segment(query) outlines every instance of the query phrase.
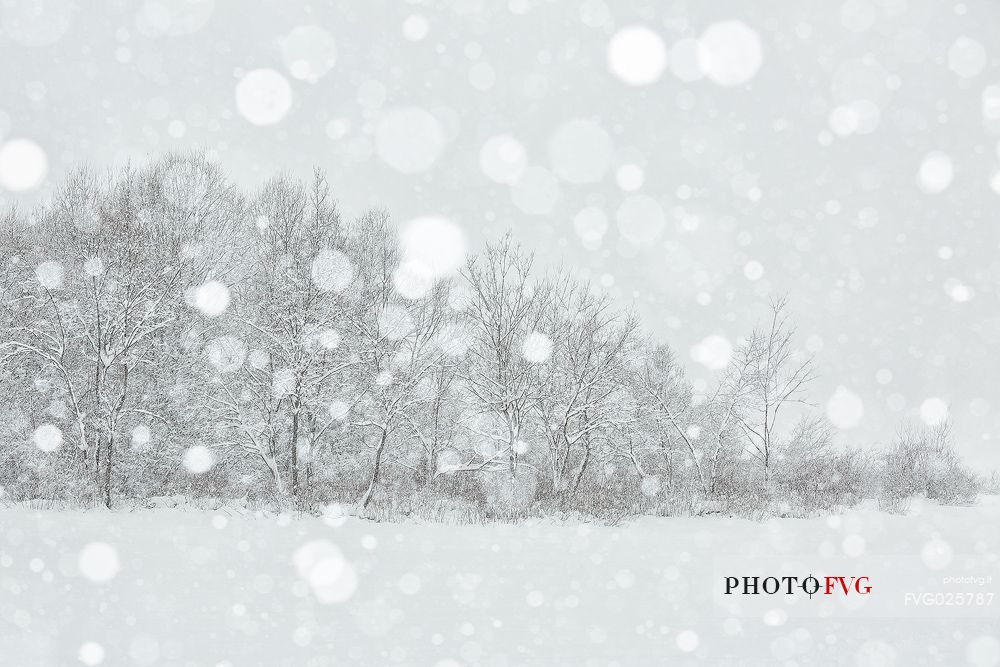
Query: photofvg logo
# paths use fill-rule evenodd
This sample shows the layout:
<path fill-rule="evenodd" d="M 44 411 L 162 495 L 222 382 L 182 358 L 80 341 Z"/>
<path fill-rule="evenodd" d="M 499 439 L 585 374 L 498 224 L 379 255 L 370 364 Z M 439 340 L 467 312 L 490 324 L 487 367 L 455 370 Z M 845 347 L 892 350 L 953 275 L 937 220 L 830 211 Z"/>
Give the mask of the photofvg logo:
<path fill-rule="evenodd" d="M 987 553 L 955 554 L 945 567 L 937 567 L 920 556 L 885 554 L 856 557 L 817 557 L 813 555 L 788 553 L 780 557 L 729 555 L 712 558 L 710 582 L 716 613 L 726 617 L 754 617 L 776 622 L 792 616 L 822 618 L 938 618 L 947 617 L 1000 618 L 1000 564 Z"/>
<path fill-rule="evenodd" d="M 815 595 L 869 595 L 873 591 L 869 576 L 834 576 L 828 575 L 821 578 L 810 575 L 804 577 L 788 576 L 742 576 L 725 576 L 725 595 L 737 594 L 742 595 L 787 595 L 806 594 L 810 599 Z"/>

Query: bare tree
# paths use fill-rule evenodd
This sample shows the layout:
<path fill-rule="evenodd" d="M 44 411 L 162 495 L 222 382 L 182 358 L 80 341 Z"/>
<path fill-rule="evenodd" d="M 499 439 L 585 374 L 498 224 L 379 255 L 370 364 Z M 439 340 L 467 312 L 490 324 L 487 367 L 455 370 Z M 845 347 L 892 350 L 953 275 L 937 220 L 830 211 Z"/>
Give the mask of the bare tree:
<path fill-rule="evenodd" d="M 358 262 L 359 283 L 356 296 L 362 306 L 353 310 L 349 324 L 352 334 L 352 345 L 358 361 L 354 369 L 355 390 L 358 394 L 361 415 L 352 423 L 364 433 L 374 432 L 375 442 L 371 448 L 371 471 L 359 505 L 368 507 L 380 481 L 387 453 L 400 426 L 411 421 L 413 412 L 430 397 L 417 389 L 425 379 L 431 376 L 447 354 L 436 338 L 448 319 L 441 290 L 433 290 L 431 295 L 415 301 L 403 299 L 394 289 L 393 276 L 399 264 L 400 254 L 395 232 L 384 213 L 374 211 L 362 219 L 352 238 L 352 247 Z M 405 460 L 397 456 L 392 458 L 397 464 Z"/>
<path fill-rule="evenodd" d="M 549 285 L 531 280 L 533 256 L 523 252 L 508 235 L 495 244 L 488 244 L 482 257 L 470 259 L 464 273 L 473 293 L 469 310 L 472 344 L 464 378 L 467 387 L 490 422 L 484 426 L 472 426 L 478 436 L 492 445 L 483 449 L 484 458 L 480 468 L 505 467 L 512 478 L 516 475 L 521 453 L 519 444 L 539 392 L 539 364 L 525 357 L 523 346 L 529 335 L 540 334 L 543 347 L 546 333 L 538 331 L 545 309 L 549 307 Z"/>
<path fill-rule="evenodd" d="M 705 401 L 700 411 L 701 417 L 698 421 L 704 438 L 710 443 L 712 452 L 708 472 L 708 492 L 711 497 L 717 495 L 720 476 L 742 463 L 743 435 L 741 416 L 747 404 L 752 398 L 756 385 L 756 376 L 752 371 L 756 357 L 752 355 L 738 354 L 726 367 L 714 391 Z"/>
<path fill-rule="evenodd" d="M 342 375 L 354 361 L 341 352 L 342 327 L 352 304 L 342 293 L 352 285 L 353 267 L 341 250 L 346 240 L 323 174 L 316 171 L 309 190 L 283 177 L 266 184 L 251 206 L 252 231 L 239 282 L 235 287 L 237 300 L 229 320 L 231 334 L 217 340 L 211 354 L 222 361 L 220 368 L 235 371 L 218 373 L 205 399 L 206 407 L 223 423 L 228 425 L 231 438 L 223 439 L 264 462 L 278 491 L 299 498 L 302 479 L 300 453 L 309 456 L 325 409 L 323 402 L 330 384 L 346 385 Z M 230 354 L 249 355 L 249 361 L 232 364 Z M 288 484 L 283 478 L 281 460 L 287 460 Z"/>
<path fill-rule="evenodd" d="M 633 315 L 615 313 L 610 298 L 595 293 L 588 284 L 578 282 L 565 274 L 553 278 L 551 300 L 542 315 L 541 326 L 553 336 L 553 351 L 540 370 L 540 387 L 534 403 L 549 450 L 549 465 L 553 492 L 562 495 L 576 492 L 592 459 L 594 445 L 617 417 L 618 395 L 628 383 L 628 364 L 638 329 L 638 321 Z"/>
<path fill-rule="evenodd" d="M 895 506 L 913 493 L 959 503 L 973 498 L 981 484 L 952 449 L 948 430 L 906 432 L 877 460 L 836 448 L 828 423 L 802 409 L 814 374 L 810 358 L 796 350 L 785 299 L 773 302 L 769 320 L 741 342 L 713 388 L 695 390 L 669 346 L 639 334 L 639 319 L 561 268 L 538 277 L 532 256 L 506 236 L 469 260 L 460 275 L 438 281 L 418 299 L 400 284 L 407 261 L 387 214 L 375 210 L 344 224 L 322 173 L 305 184 L 280 176 L 246 198 L 208 161 L 194 155 L 170 155 L 143 168 L 127 167 L 105 177 L 81 170 L 64 181 L 51 200 L 29 215 L 13 210 L 0 216 L 0 464 L 0 486 L 20 497 L 63 497 L 114 504 L 115 499 L 173 493 L 236 495 L 258 490 L 300 506 L 320 502 L 383 503 L 393 509 L 403 495 L 426 486 L 497 514 L 525 510 L 542 489 L 563 504 L 610 518 L 642 511 L 807 511 L 857 501 L 876 478 L 882 497 Z M 211 447 L 222 455 L 208 470 L 196 460 L 177 466 L 195 444 Z"/>
<path fill-rule="evenodd" d="M 138 419 L 164 421 L 164 416 L 144 399 L 156 373 L 157 362 L 167 338 L 186 327 L 184 291 L 203 282 L 212 273 L 217 261 L 218 238 L 231 226 L 234 217 L 229 188 L 215 167 L 195 157 L 171 155 L 144 172 L 127 169 L 104 185 L 85 171 L 70 179 L 36 223 L 39 230 L 57 240 L 36 268 L 37 287 L 24 296 L 33 304 L 33 314 L 23 326 L 7 332 L 3 345 L 8 354 L 27 354 L 57 372 L 75 417 L 78 447 L 86 453 L 105 504 L 111 507 L 116 450 L 127 424 Z"/>
<path fill-rule="evenodd" d="M 473 458 L 463 451 L 460 442 L 464 433 L 467 408 L 463 393 L 464 387 L 460 375 L 469 343 L 467 323 L 461 313 L 449 305 L 453 283 L 442 283 L 420 303 L 421 310 L 436 312 L 439 317 L 434 345 L 438 353 L 432 359 L 433 363 L 414 388 L 422 400 L 411 403 L 404 413 L 404 419 L 414 440 L 412 454 L 404 460 L 397 459 L 400 464 L 411 468 L 423 485 L 430 485 L 441 475 L 471 469 Z"/>
<path fill-rule="evenodd" d="M 794 329 L 788 321 L 787 302 L 784 298 L 772 302 L 770 321 L 766 327 L 755 330 L 746 342 L 738 347 L 733 362 L 741 376 L 732 380 L 738 386 L 746 386 L 746 391 L 740 390 L 740 394 L 746 396 L 746 401 L 736 418 L 743 431 L 748 453 L 760 464 L 763 471 L 765 484 L 769 481 L 776 451 L 781 436 L 778 419 L 793 404 L 806 404 L 805 390 L 815 377 L 811 357 L 802 355 L 793 345 Z"/>
<path fill-rule="evenodd" d="M 654 420 L 659 445 L 670 466 L 670 455 L 676 443 L 682 446 L 695 470 L 699 486 L 704 494 L 710 493 L 710 481 L 705 473 L 702 460 L 703 455 L 696 443 L 698 437 L 694 428 L 698 424 L 691 390 L 672 351 L 666 346 L 652 344 L 644 349 L 639 370 L 635 377 L 636 393 L 648 407 Z"/>

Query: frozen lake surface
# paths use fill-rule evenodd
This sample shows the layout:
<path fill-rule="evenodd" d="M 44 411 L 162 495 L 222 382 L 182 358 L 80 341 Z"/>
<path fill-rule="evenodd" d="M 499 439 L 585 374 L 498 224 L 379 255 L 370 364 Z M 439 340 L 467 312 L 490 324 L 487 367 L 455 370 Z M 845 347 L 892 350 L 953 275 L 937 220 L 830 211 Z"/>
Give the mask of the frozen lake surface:
<path fill-rule="evenodd" d="M 220 667 L 356 665 L 497 666 L 528 665 L 994 665 L 1000 663 L 1000 598 L 978 608 L 907 608 L 901 591 L 923 577 L 992 577 L 945 590 L 997 593 L 1000 588 L 1000 503 L 989 497 L 976 507 L 942 507 L 916 502 L 906 517 L 864 509 L 829 518 L 756 522 L 717 518 L 643 519 L 620 527 L 545 524 L 470 526 L 379 524 L 353 519 L 334 521 L 302 516 L 253 516 L 229 512 L 170 509 L 106 512 L 1 510 L 0 519 L 0 664 L 13 666 L 84 665 L 156 665 Z M 722 575 L 818 573 L 840 567 L 836 574 L 872 576 L 873 593 L 865 599 L 812 600 L 802 595 L 721 597 Z"/>

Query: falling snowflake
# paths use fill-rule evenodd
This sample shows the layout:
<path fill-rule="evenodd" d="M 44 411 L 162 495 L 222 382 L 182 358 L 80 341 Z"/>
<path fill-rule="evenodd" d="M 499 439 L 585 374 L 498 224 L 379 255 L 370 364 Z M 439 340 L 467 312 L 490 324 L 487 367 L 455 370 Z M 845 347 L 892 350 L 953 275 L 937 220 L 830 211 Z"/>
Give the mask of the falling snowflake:
<path fill-rule="evenodd" d="M 236 104 L 239 113 L 251 123 L 260 126 L 273 125 L 280 122 L 292 107 L 292 89 L 286 78 L 274 69 L 254 69 L 243 75 L 235 89 Z"/>
<path fill-rule="evenodd" d="M 215 463 L 215 455 L 209 448 L 201 445 L 197 445 L 189 448 L 184 452 L 182 459 L 183 466 L 192 474 L 203 474 L 212 468 Z"/>
<path fill-rule="evenodd" d="M 113 579 L 117 574 L 120 568 L 120 563 L 117 550 L 109 544 L 102 542 L 92 542 L 85 545 L 78 554 L 77 565 L 82 575 L 89 580 L 96 583 L 105 583 Z"/>
<path fill-rule="evenodd" d="M 230 292 L 227 286 L 218 281 L 211 280 L 198 287 L 195 293 L 195 307 L 208 317 L 216 317 L 225 311 L 230 302 Z"/>
<path fill-rule="evenodd" d="M 553 348 L 553 343 L 550 337 L 543 333 L 539 332 L 532 332 L 524 338 L 521 347 L 521 352 L 524 358 L 532 363 L 544 363 L 550 358 Z"/>
<path fill-rule="evenodd" d="M 667 50 L 662 38 L 656 32 L 644 26 L 635 25 L 624 28 L 616 33 L 609 42 L 607 52 L 607 60 L 610 71 L 627 84 L 634 86 L 648 85 L 658 80 L 667 66 Z"/>
<path fill-rule="evenodd" d="M 44 452 L 52 452 L 58 449 L 62 445 L 63 439 L 63 433 L 57 426 L 50 424 L 43 424 L 36 428 L 33 434 L 33 440 L 36 447 Z"/>
<path fill-rule="evenodd" d="M 332 604 L 346 601 L 352 596 L 357 586 L 357 578 L 354 568 L 344 557 L 341 551 L 333 543 L 326 540 L 315 540 L 303 544 L 294 552 L 293 563 L 300 577 L 307 582 L 316 598 L 323 604 Z"/>
<path fill-rule="evenodd" d="M 32 190 L 39 187 L 47 175 L 48 163 L 44 150 L 36 143 L 28 139 L 15 139 L 0 144 L 0 186 L 14 192 L 20 192 Z"/>

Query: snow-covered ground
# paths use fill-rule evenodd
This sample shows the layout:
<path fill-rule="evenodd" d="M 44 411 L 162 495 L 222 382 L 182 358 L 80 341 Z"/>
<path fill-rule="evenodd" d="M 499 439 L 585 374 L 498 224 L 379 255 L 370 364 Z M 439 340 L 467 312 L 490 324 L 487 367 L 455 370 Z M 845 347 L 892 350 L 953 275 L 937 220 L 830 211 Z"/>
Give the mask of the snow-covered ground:
<path fill-rule="evenodd" d="M 550 524 L 469 526 L 421 525 L 167 509 L 126 512 L 35 511 L 23 508 L 0 510 L 0 664 L 5 666 L 90 665 L 264 666 L 377 665 L 773 665 L 996 665 L 1000 659 L 1000 501 L 989 497 L 976 507 L 945 507 L 916 503 L 906 517 L 862 510 L 835 517 L 806 520 L 646 519 L 618 527 Z M 813 600 L 803 595 L 722 597 L 723 576 L 832 574 L 871 576 L 872 595 Z M 901 595 L 912 590 L 993 593 L 991 605 L 907 607 Z M 946 583 L 957 576 L 982 577 L 981 582 Z"/>

